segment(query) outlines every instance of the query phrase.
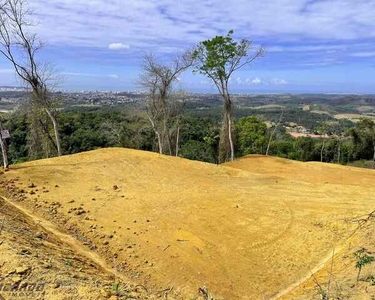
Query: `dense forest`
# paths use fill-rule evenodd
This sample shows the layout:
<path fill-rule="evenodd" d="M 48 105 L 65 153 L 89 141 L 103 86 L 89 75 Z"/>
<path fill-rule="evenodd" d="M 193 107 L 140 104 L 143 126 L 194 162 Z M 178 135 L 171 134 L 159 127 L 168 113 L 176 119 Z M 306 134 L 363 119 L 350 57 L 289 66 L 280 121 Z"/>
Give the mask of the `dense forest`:
<path fill-rule="evenodd" d="M 356 165 L 373 167 L 373 163 L 365 162 L 374 160 L 375 136 L 375 125 L 373 121 L 364 119 L 355 125 L 344 120 L 333 123 L 324 123 L 313 121 L 317 125 L 313 131 L 318 134 L 322 132 L 322 138 L 301 137 L 294 138 L 286 132 L 285 127 L 282 122 L 279 127 L 275 122 L 270 128 L 262 121 L 262 117 L 253 115 L 235 118 L 234 129 L 235 149 L 236 157 L 252 154 L 261 154 L 265 155 L 269 144 L 268 155 L 303 161 L 320 161 L 333 163 L 348 164 L 355 162 Z M 81 109 L 61 111 L 59 115 L 59 122 L 63 154 L 72 154 L 104 147 L 124 147 L 156 152 L 155 134 L 145 112 L 122 109 L 102 109 Z M 187 111 L 181 118 L 178 156 L 190 159 L 213 163 L 218 163 L 218 152 L 220 132 L 220 118 L 208 115 L 202 116 L 200 112 Z M 30 119 L 22 110 L 16 113 L 3 115 L 3 127 L 10 131 L 11 137 L 7 140 L 9 152 L 10 163 L 17 163 L 29 160 L 43 158 L 56 155 L 53 151 L 46 153 L 42 144 L 50 141 L 38 140 L 37 146 L 31 137 L 30 124 Z"/>

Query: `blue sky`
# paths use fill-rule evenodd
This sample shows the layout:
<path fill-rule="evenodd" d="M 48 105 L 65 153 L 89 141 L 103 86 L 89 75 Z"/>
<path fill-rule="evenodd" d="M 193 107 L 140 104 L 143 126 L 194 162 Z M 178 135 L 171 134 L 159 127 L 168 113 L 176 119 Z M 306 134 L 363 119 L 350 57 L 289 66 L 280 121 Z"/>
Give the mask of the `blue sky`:
<path fill-rule="evenodd" d="M 60 88 L 75 90 L 136 90 L 141 54 L 147 52 L 154 52 L 163 62 L 195 45 L 200 41 L 218 35 L 226 34 L 232 28 L 237 39 L 246 38 L 254 41 L 255 45 L 263 45 L 266 49 L 266 56 L 235 74 L 231 80 L 231 91 L 252 93 L 265 92 L 325 92 L 348 93 L 375 93 L 375 0 L 232 0 L 180 1 L 170 0 L 28 0 L 39 24 L 34 29 L 46 44 L 40 58 L 54 63 L 64 79 Z M 214 92 L 214 88 L 208 79 L 188 71 L 180 77 L 183 90 L 197 92 Z M 0 57 L 0 85 L 18 85 L 9 63 Z"/>

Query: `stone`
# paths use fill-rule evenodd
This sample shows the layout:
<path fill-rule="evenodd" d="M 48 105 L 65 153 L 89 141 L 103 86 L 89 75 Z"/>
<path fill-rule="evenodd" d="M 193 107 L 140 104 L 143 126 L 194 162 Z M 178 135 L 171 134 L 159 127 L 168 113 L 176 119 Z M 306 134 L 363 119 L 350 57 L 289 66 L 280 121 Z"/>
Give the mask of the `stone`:
<path fill-rule="evenodd" d="M 15 273 L 19 275 L 23 275 L 27 273 L 30 269 L 30 267 L 26 266 L 22 266 L 24 267 L 18 267 L 15 269 Z"/>

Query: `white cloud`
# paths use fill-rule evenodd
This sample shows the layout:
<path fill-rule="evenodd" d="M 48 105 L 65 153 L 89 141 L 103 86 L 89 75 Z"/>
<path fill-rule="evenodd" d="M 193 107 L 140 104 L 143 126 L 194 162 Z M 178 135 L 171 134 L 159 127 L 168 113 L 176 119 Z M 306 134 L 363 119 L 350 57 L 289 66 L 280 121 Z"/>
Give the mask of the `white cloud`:
<path fill-rule="evenodd" d="M 366 58 L 371 57 L 375 57 L 375 51 L 370 51 L 368 52 L 357 52 L 350 55 L 354 57 Z"/>
<path fill-rule="evenodd" d="M 119 79 L 119 76 L 115 74 L 111 74 L 107 76 L 108 78 L 113 79 Z"/>
<path fill-rule="evenodd" d="M 367 39 L 375 38 L 375 24 L 373 14 L 375 10 L 375 0 L 357 0 L 353 6 L 353 0 L 328 0 L 322 1 L 300 0 L 265 0 L 261 1 L 253 0 L 230 0 L 226 1 L 214 0 L 197 2 L 193 6 L 189 0 L 182 0 L 177 3 L 173 0 L 127 0 L 124 6 L 124 0 L 56 0 L 52 1 L 44 0 L 32 0 L 31 4 L 39 21 L 38 30 L 42 38 L 50 44 L 58 44 L 80 46 L 99 47 L 112 44 L 115 49 L 128 49 L 128 45 L 120 43 L 112 43 L 119 40 L 132 41 L 132 48 L 155 50 L 159 52 L 166 51 L 171 51 L 174 46 L 183 45 L 188 46 L 196 44 L 200 40 L 224 33 L 229 29 L 233 28 L 237 37 L 251 38 L 256 41 L 264 37 L 275 40 L 311 42 L 325 40 L 331 43 L 340 40 Z M 318 46 L 302 49 L 308 51 L 318 51 Z M 335 46 L 324 45 L 326 50 Z M 276 47 L 270 51 L 279 51 Z"/>
<path fill-rule="evenodd" d="M 328 52 L 333 53 L 337 51 L 342 51 L 347 50 L 349 46 L 347 45 L 327 45 L 321 44 L 319 45 L 314 45 L 294 46 L 288 46 L 290 47 L 282 46 L 273 46 L 266 48 L 267 52 L 313 52 L 324 51 Z"/>
<path fill-rule="evenodd" d="M 260 78 L 257 77 L 255 78 L 251 81 L 252 84 L 256 84 L 256 85 L 261 83 L 262 82 Z"/>
<path fill-rule="evenodd" d="M 0 69 L 0 74 L 14 74 L 15 73 L 14 69 Z"/>
<path fill-rule="evenodd" d="M 130 46 L 126 44 L 118 43 L 111 43 L 108 48 L 111 50 L 117 50 L 130 49 Z"/>
<path fill-rule="evenodd" d="M 284 79 L 274 78 L 272 80 L 271 78 L 271 83 L 277 85 L 285 85 L 289 83 Z"/>
<path fill-rule="evenodd" d="M 81 77 L 98 78 L 105 78 L 114 79 L 118 79 L 120 78 L 118 75 L 114 74 L 104 75 L 96 73 L 89 73 L 71 72 L 62 72 L 61 75 L 68 76 L 68 77 L 73 76 Z"/>
<path fill-rule="evenodd" d="M 99 74 L 89 73 L 72 72 L 63 72 L 60 74 L 67 76 L 71 76 L 88 77 L 101 77 L 103 76 Z"/>
<path fill-rule="evenodd" d="M 261 79 L 257 77 L 253 78 L 249 78 L 243 79 L 241 77 L 237 77 L 236 80 L 236 84 L 241 85 L 251 85 L 255 84 L 255 85 L 263 83 Z"/>

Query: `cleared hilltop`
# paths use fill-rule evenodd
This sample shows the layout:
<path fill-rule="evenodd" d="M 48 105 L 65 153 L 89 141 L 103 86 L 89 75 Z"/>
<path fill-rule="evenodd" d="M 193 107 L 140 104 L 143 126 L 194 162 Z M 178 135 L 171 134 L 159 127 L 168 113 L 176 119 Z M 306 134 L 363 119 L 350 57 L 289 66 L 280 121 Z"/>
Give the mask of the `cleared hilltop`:
<path fill-rule="evenodd" d="M 171 288 L 171 293 L 186 299 L 196 296 L 198 287 L 206 286 L 217 299 L 269 299 L 279 293 L 289 299 L 303 299 L 288 297 L 288 293 L 311 276 L 311 271 L 318 272 L 330 258 L 333 248 L 342 253 L 358 250 L 362 246 L 356 218 L 370 213 L 375 207 L 375 171 L 316 163 L 303 163 L 268 157 L 251 156 L 220 166 L 134 150 L 113 148 L 99 150 L 68 156 L 25 163 L 12 167 L 11 171 L 6 173 L 4 185 L 10 198 L 18 199 L 17 204 L 36 215 L 50 220 L 82 241 L 82 247 L 99 254 L 107 263 L 128 278 L 155 292 Z M 301 296 L 305 292 L 317 297 L 312 284 L 303 289 L 293 291 Z"/>

